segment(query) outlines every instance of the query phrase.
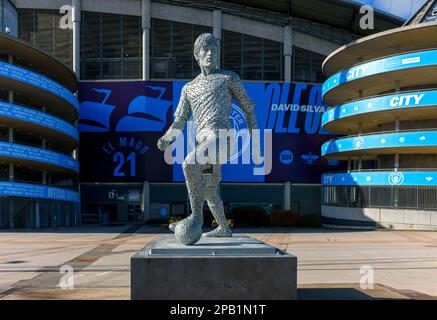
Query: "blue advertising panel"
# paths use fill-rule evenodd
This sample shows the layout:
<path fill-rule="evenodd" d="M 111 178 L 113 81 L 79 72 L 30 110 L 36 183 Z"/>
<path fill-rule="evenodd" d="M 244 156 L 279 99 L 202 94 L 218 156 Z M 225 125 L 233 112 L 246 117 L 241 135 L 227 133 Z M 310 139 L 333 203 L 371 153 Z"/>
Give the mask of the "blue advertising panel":
<path fill-rule="evenodd" d="M 357 100 L 338 106 L 327 111 L 322 116 L 322 127 L 331 122 L 348 117 L 374 112 L 388 111 L 401 109 L 429 107 L 433 106 L 437 107 L 437 90 L 427 90 L 425 91 L 414 91 L 403 93 L 385 95 L 367 99 L 363 99 Z"/>
<path fill-rule="evenodd" d="M 0 117 L 5 117 L 35 124 L 44 127 L 46 127 L 65 134 L 72 137 L 76 140 L 80 139 L 79 138 L 78 130 L 74 127 L 68 123 L 58 118 L 36 110 L 9 103 L 8 102 L 0 101 Z"/>
<path fill-rule="evenodd" d="M 379 172 L 358 172 L 323 174 L 322 177 L 322 185 L 325 186 L 397 186 L 437 186 L 437 172 L 417 171 L 383 171 Z"/>
<path fill-rule="evenodd" d="M 171 182 L 184 181 L 181 165 L 182 161 L 171 164 L 167 163 L 162 152 L 157 149 L 156 142 L 171 125 L 184 82 L 129 81 L 131 82 L 81 82 L 79 86 L 79 118 L 81 169 L 81 181 L 131 182 L 152 181 Z M 241 140 L 235 152 L 235 161 L 239 164 L 227 164 L 223 166 L 222 181 L 255 182 L 280 182 L 287 181 L 307 183 L 320 183 L 321 172 L 343 169 L 344 163 L 320 158 L 320 145 L 333 137 L 320 127 L 322 113 L 328 109 L 321 100 L 321 86 L 301 83 L 271 83 L 249 82 L 244 85 L 251 99 L 255 104 L 258 125 L 261 130 L 261 150 L 264 154 L 264 134 L 271 131 L 271 171 L 265 175 L 255 175 L 253 162 L 246 163 L 241 159 L 245 151 L 250 145 Z M 247 128 L 244 114 L 234 100 L 230 118 L 233 128 L 240 129 Z M 183 143 L 184 157 L 191 146 L 190 135 L 186 126 Z"/>
<path fill-rule="evenodd" d="M 46 77 L 21 67 L 9 64 L 0 60 L 0 77 L 3 77 L 16 80 L 21 82 L 41 89 L 49 92 L 63 99 L 69 103 L 76 108 L 78 108 L 78 103 L 76 98 L 73 93 L 63 86 L 52 80 Z"/>
<path fill-rule="evenodd" d="M 54 165 L 62 167 L 78 172 L 79 170 L 79 165 L 77 161 L 71 157 L 63 154 L 34 147 L 0 141 L 0 157 L 16 158 Z"/>
<path fill-rule="evenodd" d="M 424 148 L 429 147 L 437 147 L 437 131 L 422 131 L 399 132 L 375 134 L 363 135 L 358 136 L 341 138 L 336 140 L 328 141 L 322 145 L 322 156 L 340 152 L 346 152 L 370 149 L 409 147 L 420 147 Z"/>
<path fill-rule="evenodd" d="M 23 197 L 30 198 L 34 198 L 54 200 L 58 200 L 79 203 L 79 193 L 69 190 L 60 188 L 44 186 L 45 185 L 37 185 L 25 183 L 10 182 L 0 181 L 0 196 Z"/>
<path fill-rule="evenodd" d="M 437 50 L 428 50 L 430 51 L 415 52 L 393 56 L 357 65 L 351 68 L 336 73 L 325 81 L 322 87 L 322 94 L 323 96 L 329 91 L 340 85 L 359 79 L 374 75 L 381 74 L 394 71 L 433 66 L 437 64 Z"/>
<path fill-rule="evenodd" d="M 112 182 L 172 181 L 172 172 L 171 167 L 165 163 L 163 154 L 156 146 L 157 141 L 168 127 L 172 119 L 171 105 L 173 97 L 172 82 L 154 82 L 130 81 L 128 82 L 80 82 L 79 87 L 79 120 L 81 169 L 80 178 L 82 182 L 97 182 L 101 181 Z"/>

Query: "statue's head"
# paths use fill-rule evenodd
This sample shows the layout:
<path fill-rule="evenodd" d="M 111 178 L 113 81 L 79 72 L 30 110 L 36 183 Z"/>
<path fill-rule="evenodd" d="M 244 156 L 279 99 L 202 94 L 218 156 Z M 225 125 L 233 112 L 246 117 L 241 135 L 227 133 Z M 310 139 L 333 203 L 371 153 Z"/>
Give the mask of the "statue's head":
<path fill-rule="evenodd" d="M 213 34 L 207 33 L 202 33 L 196 40 L 194 44 L 194 55 L 200 67 L 204 67 L 214 69 L 217 67 L 218 53 L 218 49 L 217 40 Z"/>

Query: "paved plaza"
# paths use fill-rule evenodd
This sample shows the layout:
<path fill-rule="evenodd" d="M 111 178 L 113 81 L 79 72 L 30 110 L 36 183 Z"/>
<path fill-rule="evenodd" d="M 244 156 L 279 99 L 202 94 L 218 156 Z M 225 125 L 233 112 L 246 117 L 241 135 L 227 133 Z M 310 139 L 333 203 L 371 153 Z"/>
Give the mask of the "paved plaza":
<path fill-rule="evenodd" d="M 294 228 L 247 228 L 234 229 L 234 233 L 247 234 L 284 250 L 298 257 L 298 299 L 437 299 L 437 232 L 407 231 L 350 231 L 326 229 Z M 125 225 L 110 227 L 89 227 L 42 230 L 0 230 L 0 299 L 130 299 L 130 257 L 151 241 L 169 232 L 164 227 L 145 225 Z M 373 275 L 373 285 L 366 281 Z"/>

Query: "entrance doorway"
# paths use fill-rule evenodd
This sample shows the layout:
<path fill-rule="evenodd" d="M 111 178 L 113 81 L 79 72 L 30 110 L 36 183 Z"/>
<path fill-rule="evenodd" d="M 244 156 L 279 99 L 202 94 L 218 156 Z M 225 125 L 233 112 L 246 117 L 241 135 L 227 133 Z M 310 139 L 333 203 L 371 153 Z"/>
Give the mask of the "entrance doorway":
<path fill-rule="evenodd" d="M 128 207 L 128 221 L 141 221 L 142 219 L 142 214 L 141 205 L 137 204 L 129 204 Z"/>
<path fill-rule="evenodd" d="M 105 224 L 117 222 L 117 203 L 84 203 L 84 206 L 82 214 L 82 224 Z"/>

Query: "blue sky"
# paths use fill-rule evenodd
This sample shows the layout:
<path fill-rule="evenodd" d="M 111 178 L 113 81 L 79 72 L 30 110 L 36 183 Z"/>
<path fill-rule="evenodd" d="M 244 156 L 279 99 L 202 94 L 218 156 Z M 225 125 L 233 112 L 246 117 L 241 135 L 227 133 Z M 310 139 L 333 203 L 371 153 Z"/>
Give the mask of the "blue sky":
<path fill-rule="evenodd" d="M 402 18 L 402 19 L 406 20 L 420 8 L 420 6 L 424 4 L 426 0 L 353 0 L 360 3 L 368 4 L 381 11 L 387 12 L 391 14 Z"/>

